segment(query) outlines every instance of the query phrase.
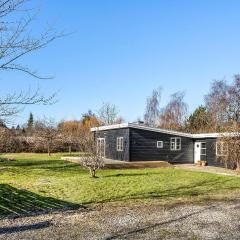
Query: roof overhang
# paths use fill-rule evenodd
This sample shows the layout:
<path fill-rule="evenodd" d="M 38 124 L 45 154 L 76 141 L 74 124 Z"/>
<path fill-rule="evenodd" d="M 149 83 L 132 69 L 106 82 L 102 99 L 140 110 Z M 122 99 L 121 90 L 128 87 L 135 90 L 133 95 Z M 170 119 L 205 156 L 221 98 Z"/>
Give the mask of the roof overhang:
<path fill-rule="evenodd" d="M 240 135 L 240 133 L 211 133 L 193 134 L 187 133 L 170 130 L 163 129 L 159 128 L 150 127 L 139 124 L 129 123 L 120 123 L 122 124 L 118 124 L 103 126 L 91 128 L 91 130 L 92 132 L 109 130 L 115 129 L 130 128 L 140 129 L 150 131 L 168 134 L 195 139 L 215 138 L 226 136 Z"/>
<path fill-rule="evenodd" d="M 169 130 L 158 128 L 148 127 L 143 125 L 131 123 L 120 123 L 122 124 L 117 124 L 113 125 L 103 126 L 92 128 L 91 129 L 92 132 L 98 131 L 102 131 L 115 129 L 130 128 L 134 128 L 139 129 L 156 132 L 170 134 L 174 135 L 179 136 L 185 137 L 192 138 L 192 134 L 185 133 L 176 131 Z"/>

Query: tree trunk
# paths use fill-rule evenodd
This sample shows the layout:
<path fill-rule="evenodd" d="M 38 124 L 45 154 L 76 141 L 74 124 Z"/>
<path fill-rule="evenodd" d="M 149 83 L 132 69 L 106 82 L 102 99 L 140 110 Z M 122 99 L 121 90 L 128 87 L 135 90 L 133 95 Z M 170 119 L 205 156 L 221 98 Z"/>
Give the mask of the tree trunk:
<path fill-rule="evenodd" d="M 95 178 L 96 176 L 96 170 L 91 168 L 90 169 L 90 173 L 91 177 Z"/>
<path fill-rule="evenodd" d="M 240 163 L 238 162 L 237 161 L 237 166 L 236 170 L 239 171 L 240 169 Z"/>
<path fill-rule="evenodd" d="M 49 142 L 47 147 L 48 155 L 49 156 L 51 156 L 50 146 Z"/>
<path fill-rule="evenodd" d="M 71 145 L 69 145 L 69 154 L 71 157 Z"/>

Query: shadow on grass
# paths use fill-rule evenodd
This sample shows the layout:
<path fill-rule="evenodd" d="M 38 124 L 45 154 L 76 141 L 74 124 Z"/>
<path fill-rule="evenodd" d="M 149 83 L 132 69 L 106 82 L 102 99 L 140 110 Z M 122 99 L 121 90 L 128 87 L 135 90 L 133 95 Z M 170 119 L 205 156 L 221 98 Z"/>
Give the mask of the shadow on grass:
<path fill-rule="evenodd" d="M 0 184 L 0 218 L 8 216 L 8 217 L 13 216 L 13 217 L 22 215 L 26 215 L 39 214 L 48 212 L 53 211 L 58 211 L 71 209 L 75 209 L 83 206 L 56 199 L 51 197 L 45 197 L 25 190 L 21 190 L 13 187 L 7 184 Z"/>
<path fill-rule="evenodd" d="M 128 177 L 143 176 L 158 175 L 159 175 L 159 172 L 148 172 L 138 173 L 134 172 L 132 173 L 120 173 L 112 174 L 104 176 L 101 177 L 103 178 L 107 178 L 122 177 Z"/>
<path fill-rule="evenodd" d="M 16 160 L 18 161 L 9 162 L 5 162 L 0 164 L 0 166 L 5 167 L 13 167 L 16 169 L 13 171 L 22 171 L 22 168 L 27 171 L 30 170 L 30 171 L 34 169 L 48 170 L 56 172 L 56 171 L 59 172 L 65 171 L 78 172 L 82 170 L 83 170 L 79 164 L 68 162 L 66 162 L 62 160 Z"/>

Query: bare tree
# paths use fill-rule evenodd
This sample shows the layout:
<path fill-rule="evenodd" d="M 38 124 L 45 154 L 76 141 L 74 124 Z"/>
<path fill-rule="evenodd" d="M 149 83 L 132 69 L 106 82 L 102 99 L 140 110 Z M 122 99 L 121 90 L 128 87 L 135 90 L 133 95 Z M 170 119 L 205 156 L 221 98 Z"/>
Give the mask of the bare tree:
<path fill-rule="evenodd" d="M 107 103 L 103 103 L 102 107 L 99 109 L 98 113 L 98 117 L 101 123 L 105 125 L 110 125 L 115 123 L 119 123 L 119 120 L 122 118 L 119 118 L 118 114 L 119 112 L 117 108 L 114 104 Z"/>
<path fill-rule="evenodd" d="M 230 120 L 231 121 L 239 123 L 240 121 L 240 75 L 235 75 L 233 84 L 229 86 L 228 91 L 228 106 L 227 110 L 228 114 L 228 117 Z"/>
<path fill-rule="evenodd" d="M 82 123 L 83 122 L 77 121 L 64 121 L 66 122 L 61 122 L 58 126 L 59 136 L 59 140 L 61 141 L 63 145 L 66 144 L 68 145 L 68 150 L 70 155 L 71 155 L 73 146 L 77 148 L 79 145 L 79 141 L 82 135 L 81 134 L 82 130 L 83 132 Z"/>
<path fill-rule="evenodd" d="M 15 149 L 16 141 L 12 133 L 8 128 L 4 127 L 0 127 L 0 148 L 1 152 L 11 152 L 13 148 L 14 149 Z"/>
<path fill-rule="evenodd" d="M 25 56 L 30 54 L 46 46 L 51 42 L 60 37 L 63 36 L 63 33 L 57 33 L 50 27 L 43 31 L 38 35 L 34 35 L 31 30 L 34 19 L 33 9 L 28 9 L 28 4 L 29 0 L 0 0 L 0 51 L 0 71 L 14 71 L 21 72 L 39 79 L 47 78 L 39 75 L 37 72 L 26 65 L 22 64 L 21 59 Z M 38 90 L 34 92 L 30 91 L 17 93 L 12 93 L 6 96 L 0 96 L 0 119 L 8 118 L 18 113 L 21 109 L 19 106 L 34 104 L 48 104 L 52 101 L 54 96 L 44 97 Z"/>
<path fill-rule="evenodd" d="M 54 120 L 50 119 L 46 119 L 42 120 L 39 120 L 35 122 L 34 126 L 34 130 L 35 134 L 34 133 L 35 141 L 36 143 L 40 143 L 39 142 L 47 148 L 48 155 L 51 156 L 51 154 L 53 147 L 55 143 L 58 138 L 58 135 L 57 126 Z"/>
<path fill-rule="evenodd" d="M 160 105 L 161 93 L 161 88 L 157 89 L 159 90 L 154 89 L 152 93 L 151 97 L 148 97 L 147 100 L 145 112 L 144 117 L 144 122 L 147 126 L 156 127 L 159 125 L 159 120 L 160 108 L 159 103 Z"/>
<path fill-rule="evenodd" d="M 235 74 L 233 84 L 229 84 L 224 80 L 215 80 L 212 84 L 209 93 L 205 97 L 205 103 L 207 110 L 212 116 L 213 121 L 215 126 L 213 131 L 222 131 L 226 129 L 229 125 L 230 127 L 232 122 L 240 122 L 240 76 Z"/>
<path fill-rule="evenodd" d="M 10 119 L 23 110 L 23 106 L 30 105 L 36 105 L 40 104 L 45 105 L 49 105 L 55 103 L 55 94 L 51 95 L 52 96 L 46 97 L 41 94 L 39 89 L 38 89 L 34 92 L 33 93 L 30 89 L 26 92 L 21 91 L 20 93 L 16 93 L 9 94 L 5 96 L 0 97 L 0 118 L 3 122 Z"/>
<path fill-rule="evenodd" d="M 45 78 L 40 76 L 37 72 L 19 62 L 22 57 L 44 47 L 57 38 L 62 36 L 64 33 L 57 33 L 50 27 L 43 32 L 42 32 L 37 36 L 30 34 L 31 30 L 31 25 L 34 20 L 33 14 L 31 14 L 32 10 L 27 10 L 27 4 L 30 0 L 2 0 L 0 3 L 0 14 L 1 24 L 0 33 L 1 37 L 0 44 L 0 70 L 10 70 L 19 71 L 40 79 Z"/>
<path fill-rule="evenodd" d="M 228 133 L 224 133 L 220 135 L 222 135 L 218 140 L 216 144 L 217 160 L 223 163 L 226 167 L 234 169 L 235 168 L 240 171 L 240 129 L 239 125 L 235 122 L 234 122 L 231 127 L 228 127 Z"/>
<path fill-rule="evenodd" d="M 188 108 L 187 104 L 184 101 L 185 92 L 177 92 L 171 95 L 171 97 L 170 102 L 161 110 L 160 117 L 160 127 L 168 129 L 177 130 L 178 130 L 182 129 L 185 125 Z"/>
<path fill-rule="evenodd" d="M 213 131 L 216 131 L 221 127 L 228 121 L 227 111 L 228 105 L 228 93 L 229 87 L 226 82 L 225 80 L 214 80 L 211 85 L 209 93 L 205 96 L 205 105 L 207 110 L 212 116 L 214 123 L 215 127 L 214 127 Z"/>
<path fill-rule="evenodd" d="M 104 167 L 104 161 L 99 150 L 99 146 L 98 146 L 96 137 L 92 134 L 91 133 L 83 132 L 81 138 L 79 139 L 80 141 L 81 150 L 85 153 L 82 157 L 82 161 L 81 162 L 83 167 L 87 168 L 89 171 L 91 177 L 96 177 L 96 171 Z"/>

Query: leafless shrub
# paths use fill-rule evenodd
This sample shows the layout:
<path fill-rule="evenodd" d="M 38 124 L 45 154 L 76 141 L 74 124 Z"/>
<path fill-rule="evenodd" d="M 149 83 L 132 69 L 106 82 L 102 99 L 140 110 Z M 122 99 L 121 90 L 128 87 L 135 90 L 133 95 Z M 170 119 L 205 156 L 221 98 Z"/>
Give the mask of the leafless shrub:
<path fill-rule="evenodd" d="M 90 133 L 86 133 L 81 136 L 80 141 L 81 151 L 85 153 L 82 157 L 82 161 L 81 162 L 83 167 L 87 168 L 89 171 L 91 177 L 96 177 L 96 171 L 104 167 L 104 162 L 103 158 L 100 153 L 99 149 L 97 145 L 97 141 L 94 135 Z"/>
<path fill-rule="evenodd" d="M 240 126 L 235 123 L 234 125 L 228 128 L 228 133 L 223 133 L 221 137 L 222 138 L 219 138 L 216 144 L 216 146 L 217 160 L 221 162 L 228 168 L 240 170 Z"/>

